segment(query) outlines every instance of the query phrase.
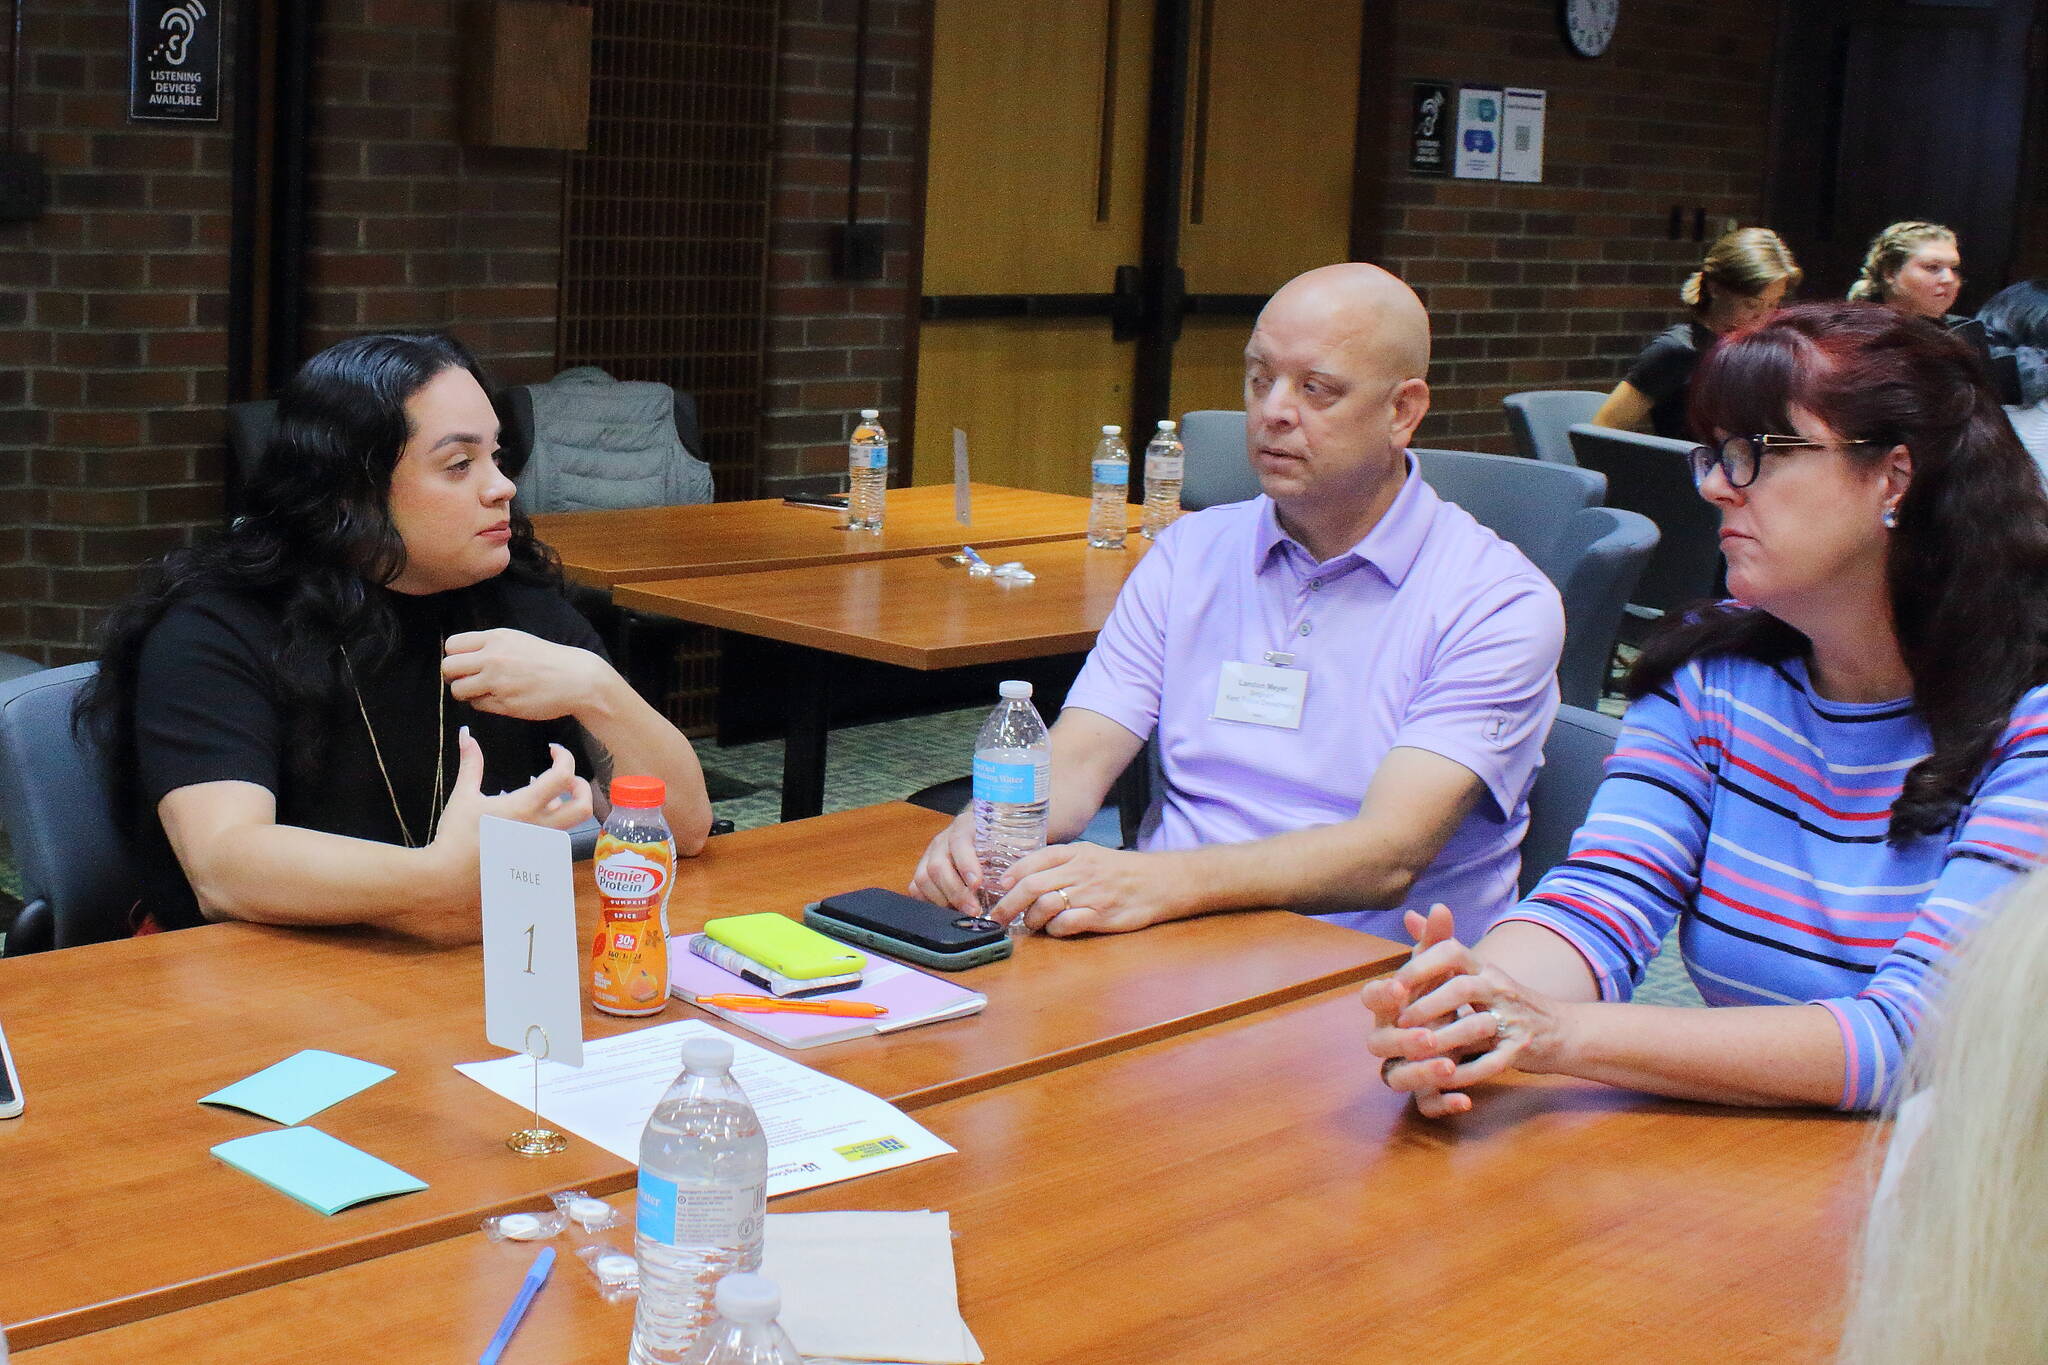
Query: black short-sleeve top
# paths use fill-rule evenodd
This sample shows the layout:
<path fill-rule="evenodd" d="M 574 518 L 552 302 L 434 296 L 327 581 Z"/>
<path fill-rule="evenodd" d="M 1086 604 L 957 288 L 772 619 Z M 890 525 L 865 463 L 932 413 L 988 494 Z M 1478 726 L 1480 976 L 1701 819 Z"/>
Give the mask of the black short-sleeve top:
<path fill-rule="evenodd" d="M 1652 339 L 1636 358 L 1623 378 L 1634 388 L 1652 401 L 1651 416 L 1652 431 L 1658 436 L 1686 440 L 1700 439 L 1689 429 L 1685 413 L 1690 379 L 1704 351 L 1714 343 L 1715 333 L 1696 321 L 1677 324 Z"/>
<path fill-rule="evenodd" d="M 261 785 L 276 797 L 278 823 L 393 844 L 406 843 L 399 816 L 415 845 L 431 838 L 438 740 L 442 792 L 455 780 L 457 728 L 467 725 L 483 749 L 486 794 L 517 788 L 550 765 L 549 742 L 567 745 L 586 777 L 590 772 L 573 719 L 531 722 L 481 712 L 443 695 L 439 669 L 445 637 L 464 631 L 506 626 L 603 655 L 603 646 L 587 620 L 556 589 L 499 579 L 454 592 L 417 596 L 379 590 L 398 621 L 398 645 L 384 662 L 356 664 L 353 687 L 312 715 L 284 695 L 276 661 L 286 636 L 280 609 L 259 596 L 208 590 L 177 601 L 151 630 L 142 649 L 134 708 L 137 855 L 145 892 L 139 909 L 163 928 L 186 927 L 204 919 L 158 820 L 157 805 L 172 790 L 207 782 L 233 780 Z"/>

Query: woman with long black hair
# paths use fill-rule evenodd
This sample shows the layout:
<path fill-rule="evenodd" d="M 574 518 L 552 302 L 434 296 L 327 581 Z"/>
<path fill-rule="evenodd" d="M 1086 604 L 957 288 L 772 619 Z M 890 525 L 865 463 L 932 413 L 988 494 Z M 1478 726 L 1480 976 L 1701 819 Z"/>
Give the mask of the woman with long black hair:
<path fill-rule="evenodd" d="M 1713 348 L 1695 380 L 1691 419 L 1713 442 L 1692 452 L 1701 495 L 1720 510 L 1730 601 L 1698 612 L 1650 645 L 1631 676 L 1628 722 L 1572 852 L 1472 948 L 1452 939 L 1448 911 L 1410 917 L 1420 950 L 1398 973 L 1364 988 L 1384 1078 L 1432 1115 L 1464 1111 L 1471 1086 L 1510 1067 L 1577 1076 L 1663 1095 L 1736 1104 L 1881 1107 L 1939 993 L 1945 960 L 2020 875 L 2048 855 L 2048 497 L 1966 344 L 1904 313 L 1861 303 L 1792 307 Z M 1712 1010 L 1672 1009 L 1627 1002 L 1674 924 L 1688 971 Z"/>
<path fill-rule="evenodd" d="M 248 487 L 248 512 L 221 536 L 170 554 L 108 622 L 99 672 L 79 719 L 97 729 L 129 794 L 145 888 L 136 927 L 170 929 L 222 918 L 293 924 L 369 923 L 437 941 L 471 941 L 479 935 L 477 825 L 483 813 L 565 829 L 590 817 L 613 767 L 663 777 L 679 853 L 697 852 L 711 822 L 701 771 L 688 741 L 616 674 L 591 628 L 561 594 L 558 567 L 512 502 L 513 485 L 497 466 L 498 422 L 476 361 L 460 343 L 441 335 L 373 335 L 341 343 L 310 359 L 279 396 L 276 430 Z"/>

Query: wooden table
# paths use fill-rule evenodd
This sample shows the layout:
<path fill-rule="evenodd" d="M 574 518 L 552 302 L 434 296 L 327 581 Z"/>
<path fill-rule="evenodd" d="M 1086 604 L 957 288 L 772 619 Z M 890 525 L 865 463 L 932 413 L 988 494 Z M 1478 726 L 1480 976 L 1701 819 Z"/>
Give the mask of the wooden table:
<path fill-rule="evenodd" d="M 777 499 L 695 505 L 547 514 L 533 518 L 536 534 L 558 553 L 570 579 L 608 589 L 621 583 L 761 571 L 815 564 L 846 564 L 976 546 L 1010 546 L 1085 537 L 1090 502 L 1088 498 L 979 484 L 971 485 L 971 525 L 962 527 L 955 518 L 952 485 L 890 489 L 882 532 L 846 531 L 843 510 L 790 506 Z M 1142 507 L 1132 504 L 1129 522 L 1134 528 L 1142 518 Z"/>
<path fill-rule="evenodd" d="M 1442 1124 L 1419 1119 L 1377 1082 L 1362 1048 L 1363 1012 L 1347 990 L 929 1108 L 918 1117 L 960 1153 L 773 1202 L 771 1213 L 833 1208 L 944 1209 L 952 1214 L 963 1312 L 992 1363 L 1064 1365 L 1281 1361 L 1583 1362 L 1628 1359 L 1666 1363 L 1819 1361 L 1832 1353 L 1847 1254 L 1866 1198 L 1859 1154 L 1871 1130 L 1864 1121 L 1832 1115 L 1728 1110 L 1647 1099 L 1583 1082 L 1524 1079 L 1488 1089 L 1473 1114 Z M 27 1354 L 29 1365 L 101 1361 L 314 1362 L 339 1338 L 361 1359 L 466 1360 L 486 1341 L 534 1251 L 470 1235 Z M 563 1240 L 559 1267 L 504 1359 L 612 1365 L 624 1357 L 631 1306 L 604 1304 Z"/>
<path fill-rule="evenodd" d="M 609 1194 L 632 1184 L 632 1165 L 577 1139 L 558 1157 L 521 1159 L 502 1146 L 525 1112 L 452 1070 L 453 1063 L 501 1055 L 484 1040 L 478 950 L 434 949 L 365 933 L 219 925 L 0 962 L 0 1002 L 29 1105 L 22 1118 L 0 1124 L 0 1212 L 13 1253 L 0 1283 L 0 1319 L 17 1349 L 227 1296 L 469 1232 L 481 1217 L 568 1187 Z M 1180 923 L 1121 938 L 1024 941 L 1013 960 L 976 970 L 969 980 L 992 997 L 984 1015 L 796 1055 L 805 1062 L 913 1109 L 1261 1010 L 1387 969 L 1403 956 L 1398 946 L 1290 914 L 1270 912 Z M 244 1114 L 197 1105 L 196 1098 L 310 1045 L 394 1067 L 398 1074 L 309 1121 L 429 1182 L 428 1190 L 322 1217 L 211 1158 L 211 1145 L 275 1126 Z M 795 914 L 807 899 L 865 884 L 901 885 L 943 817 L 912 806 L 890 805 L 720 838 L 678 870 L 670 927 L 688 933 L 710 916 L 771 909 Z M 660 1021 L 620 1021 L 586 1011 L 586 1032 L 601 1037 Z M 586 886 L 578 911 L 589 929 L 594 901 Z M 677 1004 L 661 1019 L 703 1016 Z"/>
<path fill-rule="evenodd" d="M 614 589 L 614 601 L 632 609 L 766 638 L 816 652 L 788 671 L 791 696 L 784 757 L 782 819 L 807 818 L 822 810 L 832 668 L 826 655 L 843 655 L 924 671 L 1076 653 L 1090 648 L 1128 576 L 1151 542 L 1133 534 L 1122 550 L 1093 549 L 1081 539 L 1047 543 L 1007 552 L 1037 576 L 1024 585 L 969 574 L 949 553 L 717 577 L 690 577 L 631 583 Z"/>

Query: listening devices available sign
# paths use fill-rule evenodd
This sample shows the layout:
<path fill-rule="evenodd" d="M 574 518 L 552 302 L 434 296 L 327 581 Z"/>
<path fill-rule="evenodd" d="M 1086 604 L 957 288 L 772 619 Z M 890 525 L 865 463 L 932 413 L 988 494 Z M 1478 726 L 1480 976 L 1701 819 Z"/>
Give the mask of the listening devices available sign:
<path fill-rule="evenodd" d="M 131 66 L 130 117 L 134 119 L 216 121 L 219 116 L 220 47 L 220 10 L 227 0 L 131 0 Z"/>

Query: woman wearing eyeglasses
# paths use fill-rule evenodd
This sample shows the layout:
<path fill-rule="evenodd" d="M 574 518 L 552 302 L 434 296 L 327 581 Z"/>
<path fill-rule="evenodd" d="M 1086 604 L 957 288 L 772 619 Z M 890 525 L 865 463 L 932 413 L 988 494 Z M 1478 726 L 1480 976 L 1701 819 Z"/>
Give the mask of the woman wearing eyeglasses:
<path fill-rule="evenodd" d="M 1964 343 L 1890 310 L 1849 303 L 1797 306 L 1721 344 L 1701 363 L 1691 416 L 1715 441 L 1693 452 L 1700 493 L 1720 510 L 1731 601 L 1694 613 L 1652 643 L 1631 675 L 1626 729 L 1570 855 L 1472 947 L 1454 940 L 1448 910 L 1409 918 L 1419 949 L 1402 970 L 1363 989 L 1385 1080 L 1432 1116 L 1466 1111 L 1472 1087 L 1509 1069 L 1572 1075 L 1673 1097 L 1737 1104 L 1878 1107 L 1933 1000 L 1949 952 L 2018 874 L 2048 854 L 2048 496 Z M 1708 1011 L 1627 1003 L 1672 927 Z"/>

